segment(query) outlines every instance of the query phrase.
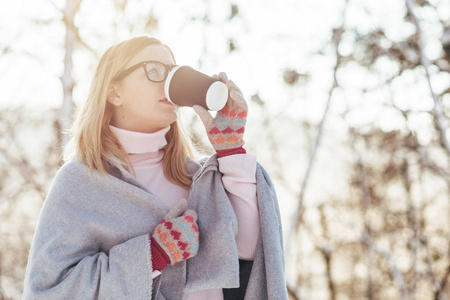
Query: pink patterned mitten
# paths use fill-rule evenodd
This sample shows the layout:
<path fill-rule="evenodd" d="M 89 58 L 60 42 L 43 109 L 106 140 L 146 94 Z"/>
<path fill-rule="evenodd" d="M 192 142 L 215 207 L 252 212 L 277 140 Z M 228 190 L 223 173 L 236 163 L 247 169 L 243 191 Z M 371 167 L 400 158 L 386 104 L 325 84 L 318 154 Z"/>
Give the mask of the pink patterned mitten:
<path fill-rule="evenodd" d="M 181 217 L 177 217 L 171 216 L 170 213 L 165 217 L 155 229 L 152 236 L 153 240 L 157 242 L 167 255 L 169 257 L 171 265 L 195 256 L 197 254 L 199 245 L 199 233 L 197 223 L 197 215 L 195 211 L 191 210 L 186 210 Z M 187 200 L 181 200 L 185 202 Z"/>
<path fill-rule="evenodd" d="M 195 105 L 193 108 L 204 124 L 211 144 L 219 155 L 219 157 L 237 153 L 245 153 L 245 150 L 241 147 L 245 144 L 243 139 L 248 111 L 248 106 L 240 90 L 233 81 L 227 79 L 226 74 L 222 73 L 218 77 L 224 82 L 225 82 L 230 92 L 230 96 L 226 105 L 222 110 L 218 111 L 214 119 L 207 110 L 199 105 Z"/>

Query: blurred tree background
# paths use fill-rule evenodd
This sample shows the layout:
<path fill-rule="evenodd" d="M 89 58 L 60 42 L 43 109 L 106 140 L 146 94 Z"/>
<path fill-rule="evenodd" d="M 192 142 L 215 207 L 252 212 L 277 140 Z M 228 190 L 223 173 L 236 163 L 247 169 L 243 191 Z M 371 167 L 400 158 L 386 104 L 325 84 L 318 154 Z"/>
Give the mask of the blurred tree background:
<path fill-rule="evenodd" d="M 255 154 L 272 176 L 277 188 L 285 235 L 286 271 L 290 299 L 450 299 L 450 140 L 449 129 L 450 103 L 450 0 L 338 0 L 296 1 L 292 0 L 230 1 L 210 2 L 206 0 L 172 1 L 110 0 L 28 0 L 14 1 L 0 0 L 0 299 L 20 299 L 29 248 L 41 207 L 55 174 L 62 163 L 61 155 L 74 108 L 84 102 L 92 73 L 101 54 L 111 45 L 134 35 L 146 34 L 155 36 L 173 48 L 178 64 L 189 64 L 208 74 L 225 71 L 243 90 L 250 107 L 246 138 L 246 149 Z M 183 109 L 184 121 L 199 148 L 210 149 L 201 124 L 191 109 Z"/>

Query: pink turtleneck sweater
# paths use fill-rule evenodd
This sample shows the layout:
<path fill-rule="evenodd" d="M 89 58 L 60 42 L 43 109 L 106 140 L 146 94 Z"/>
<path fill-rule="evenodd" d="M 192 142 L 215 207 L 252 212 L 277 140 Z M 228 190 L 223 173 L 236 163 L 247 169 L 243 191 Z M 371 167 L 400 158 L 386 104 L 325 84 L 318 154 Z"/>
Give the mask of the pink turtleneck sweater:
<path fill-rule="evenodd" d="M 222 180 L 238 221 L 238 233 L 236 237 L 236 242 L 240 259 L 253 260 L 260 228 L 259 215 L 256 194 L 256 156 L 247 154 L 238 154 L 223 157 L 218 159 L 219 165 L 219 170 L 223 175 Z M 173 207 L 180 199 L 188 199 L 190 191 L 172 183 L 165 176 L 163 170 L 163 159 L 164 153 L 163 149 L 167 143 L 165 135 L 171 127 L 166 128 L 150 134 L 128 131 L 111 126 L 109 127 L 127 152 L 136 174 L 137 180 L 150 190 L 169 207 Z M 207 300 L 223 299 L 222 289 L 193 292 L 187 295 L 186 299 Z M 158 276 L 159 272 L 155 271 L 153 275 Z"/>

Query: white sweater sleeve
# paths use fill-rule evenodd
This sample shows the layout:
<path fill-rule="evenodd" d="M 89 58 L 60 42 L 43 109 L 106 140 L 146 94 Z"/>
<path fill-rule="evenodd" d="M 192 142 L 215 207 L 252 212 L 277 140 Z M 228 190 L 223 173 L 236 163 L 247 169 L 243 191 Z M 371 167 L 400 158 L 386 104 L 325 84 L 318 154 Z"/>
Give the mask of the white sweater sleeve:
<path fill-rule="evenodd" d="M 258 208 L 256 192 L 256 156 L 248 154 L 239 154 L 222 157 L 218 159 L 220 172 L 223 174 L 222 180 L 225 188 L 238 221 L 238 232 L 236 238 L 237 247 L 240 258 L 246 260 L 253 260 L 255 255 L 256 246 L 259 234 L 260 228 L 259 212 Z"/>

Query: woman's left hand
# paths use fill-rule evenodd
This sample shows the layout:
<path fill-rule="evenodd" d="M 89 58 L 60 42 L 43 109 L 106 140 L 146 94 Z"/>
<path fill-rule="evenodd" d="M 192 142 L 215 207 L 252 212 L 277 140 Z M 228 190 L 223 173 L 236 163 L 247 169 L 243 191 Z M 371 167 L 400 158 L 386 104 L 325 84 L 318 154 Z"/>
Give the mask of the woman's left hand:
<path fill-rule="evenodd" d="M 205 126 L 210 142 L 220 157 L 226 156 L 231 154 L 246 153 L 242 146 L 245 144 L 243 139 L 247 117 L 248 110 L 248 106 L 240 90 L 233 81 L 228 80 L 226 73 L 220 72 L 218 78 L 215 74 L 213 78 L 219 79 L 227 85 L 229 92 L 229 97 L 227 103 L 223 109 L 217 112 L 216 116 L 213 118 L 209 112 L 203 107 L 195 104 L 193 108 L 199 116 Z"/>

